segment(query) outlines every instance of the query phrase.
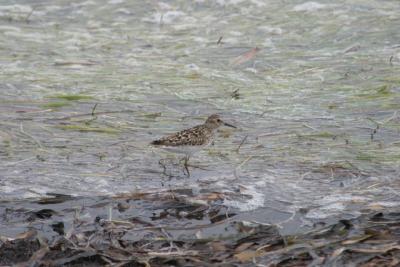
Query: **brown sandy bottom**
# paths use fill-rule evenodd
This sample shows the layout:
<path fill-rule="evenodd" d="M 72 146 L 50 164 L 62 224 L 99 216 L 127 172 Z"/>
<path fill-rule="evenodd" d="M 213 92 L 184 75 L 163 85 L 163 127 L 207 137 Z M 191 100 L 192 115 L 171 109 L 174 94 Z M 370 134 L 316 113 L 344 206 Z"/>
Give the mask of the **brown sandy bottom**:
<path fill-rule="evenodd" d="M 113 197 L 79 198 L 55 194 L 48 198 L 32 201 L 16 201 L 0 203 L 0 266 L 251 266 L 400 266 L 400 212 L 370 213 L 351 219 L 338 218 L 329 222 L 317 221 L 310 230 L 290 235 L 282 234 L 282 226 L 278 224 L 267 224 L 256 222 L 250 218 L 244 220 L 239 211 L 231 209 L 221 204 L 224 197 L 224 193 L 212 192 L 195 195 L 188 189 L 126 194 Z"/>

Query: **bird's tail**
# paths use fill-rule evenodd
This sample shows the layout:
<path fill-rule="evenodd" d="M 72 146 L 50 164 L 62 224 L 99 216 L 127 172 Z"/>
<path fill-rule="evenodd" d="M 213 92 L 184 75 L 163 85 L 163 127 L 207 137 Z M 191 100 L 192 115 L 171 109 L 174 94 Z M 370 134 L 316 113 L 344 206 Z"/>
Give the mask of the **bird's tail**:
<path fill-rule="evenodd" d="M 161 145 L 162 143 L 162 141 L 160 140 L 154 140 L 156 141 L 152 141 L 151 144 L 154 145 Z"/>

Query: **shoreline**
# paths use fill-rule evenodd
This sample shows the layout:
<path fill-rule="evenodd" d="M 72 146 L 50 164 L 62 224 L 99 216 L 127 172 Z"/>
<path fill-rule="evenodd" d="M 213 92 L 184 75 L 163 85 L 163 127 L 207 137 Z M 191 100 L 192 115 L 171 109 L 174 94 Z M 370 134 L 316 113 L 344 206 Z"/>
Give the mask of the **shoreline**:
<path fill-rule="evenodd" d="M 384 211 L 386 213 L 372 212 L 351 219 L 339 218 L 316 222 L 310 229 L 302 229 L 296 233 L 286 235 L 281 225 L 257 222 L 247 214 L 221 205 L 222 193 L 213 192 L 195 195 L 189 190 L 182 189 L 173 191 L 147 192 L 120 195 L 113 197 L 72 197 L 65 195 L 55 195 L 35 201 L 0 202 L 0 209 L 4 212 L 0 223 L 4 226 L 0 232 L 0 266 L 25 266 L 34 264 L 38 266 L 133 266 L 164 266 L 168 264 L 175 266 L 249 266 L 255 263 L 284 266 L 315 265 L 360 263 L 358 264 L 392 263 L 396 261 L 400 248 L 396 234 L 400 234 L 400 213 Z M 291 218 L 294 225 L 302 221 Z"/>

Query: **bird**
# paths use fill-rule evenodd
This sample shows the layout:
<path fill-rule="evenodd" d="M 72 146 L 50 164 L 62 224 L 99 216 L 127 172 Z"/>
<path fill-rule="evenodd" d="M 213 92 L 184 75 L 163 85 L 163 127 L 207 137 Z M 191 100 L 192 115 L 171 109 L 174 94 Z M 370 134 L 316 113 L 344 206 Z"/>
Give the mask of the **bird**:
<path fill-rule="evenodd" d="M 189 177 L 190 175 L 188 165 L 189 158 L 195 153 L 209 146 L 213 142 L 215 135 L 216 130 L 221 126 L 227 126 L 233 128 L 237 127 L 221 120 L 220 116 L 217 114 L 211 114 L 204 123 L 175 133 L 161 138 L 162 139 L 155 140 L 151 142 L 151 145 L 171 152 L 185 155 L 184 160 L 184 167 Z"/>

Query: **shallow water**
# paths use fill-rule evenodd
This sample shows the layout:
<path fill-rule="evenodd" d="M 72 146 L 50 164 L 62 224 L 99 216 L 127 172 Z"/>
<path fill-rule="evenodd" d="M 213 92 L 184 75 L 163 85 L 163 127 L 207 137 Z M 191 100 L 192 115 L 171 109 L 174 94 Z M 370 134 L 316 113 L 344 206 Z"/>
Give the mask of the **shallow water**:
<path fill-rule="evenodd" d="M 247 211 L 263 208 L 302 214 L 305 220 L 340 215 L 357 215 L 367 209 L 384 209 L 399 205 L 400 121 L 399 107 L 400 93 L 400 45 L 399 41 L 400 3 L 396 1 L 328 1 L 306 2 L 220 0 L 216 1 L 185 1 L 151 2 L 118 0 L 95 1 L 2 1 L 0 8 L 0 190 L 2 199 L 43 197 L 48 192 L 88 196 L 170 187 L 191 187 L 197 190 L 232 191 L 232 198 L 224 203 Z M 228 122 L 238 126 L 237 130 L 221 129 L 214 145 L 192 157 L 192 164 L 203 166 L 191 170 L 191 177 L 185 179 L 182 168 L 169 163 L 166 176 L 158 160 L 174 155 L 148 147 L 150 141 L 163 135 L 201 123 L 210 113 L 218 113 Z M 255 47 L 261 48 L 255 55 L 251 54 Z"/>

